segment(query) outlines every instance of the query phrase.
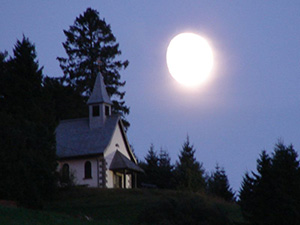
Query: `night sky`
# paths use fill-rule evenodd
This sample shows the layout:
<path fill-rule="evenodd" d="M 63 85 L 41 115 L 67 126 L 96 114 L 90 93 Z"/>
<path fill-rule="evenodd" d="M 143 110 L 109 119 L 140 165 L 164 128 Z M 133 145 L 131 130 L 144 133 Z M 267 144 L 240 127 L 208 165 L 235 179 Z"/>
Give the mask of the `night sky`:
<path fill-rule="evenodd" d="M 297 151 L 300 152 L 300 1 L 212 1 L 185 1 L 179 0 L 157 1 L 126 1 L 122 0 L 110 1 L 99 0 L 95 1 L 30 1 L 1 1 L 0 12 L 0 51 L 6 50 L 11 54 L 17 39 L 22 39 L 23 33 L 35 44 L 40 65 L 44 67 L 44 74 L 57 77 L 63 74 L 55 57 L 66 57 L 62 44 L 66 40 L 62 29 L 68 29 L 73 23 L 76 17 L 90 7 L 99 11 L 101 16 L 110 25 L 122 52 L 120 59 L 128 59 L 130 63 L 127 69 L 121 72 L 122 80 L 126 81 L 125 92 L 125 100 L 131 111 L 128 119 L 131 124 L 127 135 L 139 159 L 143 159 L 152 142 L 157 150 L 163 148 L 169 152 L 174 163 L 188 134 L 196 150 L 196 156 L 207 171 L 213 170 L 216 163 L 225 168 L 231 184 L 235 190 L 239 189 L 242 177 L 246 171 L 255 170 L 256 160 L 263 149 L 271 152 L 279 138 L 286 144 L 292 143 Z M 182 32 L 193 32 L 207 39 L 213 49 L 215 63 L 210 81 L 194 90 L 189 89 L 177 83 L 169 74 L 166 63 L 166 49 L 171 38 Z"/>

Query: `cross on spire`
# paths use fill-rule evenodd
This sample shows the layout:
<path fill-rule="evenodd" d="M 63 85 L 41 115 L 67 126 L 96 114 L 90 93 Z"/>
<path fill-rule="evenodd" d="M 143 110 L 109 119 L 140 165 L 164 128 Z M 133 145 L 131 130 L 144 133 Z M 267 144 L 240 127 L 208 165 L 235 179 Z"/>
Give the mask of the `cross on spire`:
<path fill-rule="evenodd" d="M 97 66 L 98 64 L 99 73 L 101 71 L 101 67 L 103 64 L 104 63 L 100 60 L 100 56 L 97 60 Z"/>

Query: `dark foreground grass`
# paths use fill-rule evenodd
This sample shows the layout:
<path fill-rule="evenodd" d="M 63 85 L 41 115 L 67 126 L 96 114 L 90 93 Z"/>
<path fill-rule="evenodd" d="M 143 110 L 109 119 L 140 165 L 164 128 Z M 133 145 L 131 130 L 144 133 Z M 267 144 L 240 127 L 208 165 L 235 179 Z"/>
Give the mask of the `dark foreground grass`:
<path fill-rule="evenodd" d="M 100 224 L 95 221 L 90 222 L 86 220 L 78 218 L 73 218 L 69 216 L 65 215 L 61 215 L 57 213 L 51 213 L 42 211 L 32 210 L 21 208 L 15 208 L 0 206 L 0 224 L 3 225 L 72 225 L 93 225 Z M 116 224 L 112 224 L 110 225 L 114 225 Z"/>
<path fill-rule="evenodd" d="M 82 189 L 75 189 L 71 191 L 62 192 L 58 195 L 58 199 L 47 204 L 45 208 L 49 211 L 59 212 L 76 217 L 82 217 L 87 216 L 93 220 L 98 221 L 102 224 L 106 224 L 113 223 L 125 225 L 131 225 L 136 224 L 137 218 L 140 213 L 143 210 L 151 204 L 155 204 L 159 199 L 163 198 L 165 193 L 171 193 L 151 190 L 118 190 L 108 189 L 104 190 L 98 189 L 88 189 L 84 188 Z"/>
<path fill-rule="evenodd" d="M 182 202 L 182 199 L 201 199 L 209 209 L 217 210 L 227 217 L 231 224 L 242 224 L 243 220 L 239 207 L 235 204 L 230 204 L 218 199 L 210 198 L 204 195 L 199 194 L 162 190 L 116 190 L 106 189 L 106 190 L 86 188 L 75 188 L 68 191 L 60 191 L 53 201 L 45 203 L 44 210 L 40 211 L 29 210 L 20 208 L 10 208 L 0 207 L 0 224 L 11 225 L 25 225 L 30 224 L 43 225 L 62 224 L 66 225 L 70 224 L 81 225 L 92 225 L 96 224 L 101 225 L 135 225 L 149 212 L 154 212 L 153 216 L 155 216 L 155 208 L 163 203 L 176 202 Z M 140 224 L 147 224 L 142 221 Z"/>

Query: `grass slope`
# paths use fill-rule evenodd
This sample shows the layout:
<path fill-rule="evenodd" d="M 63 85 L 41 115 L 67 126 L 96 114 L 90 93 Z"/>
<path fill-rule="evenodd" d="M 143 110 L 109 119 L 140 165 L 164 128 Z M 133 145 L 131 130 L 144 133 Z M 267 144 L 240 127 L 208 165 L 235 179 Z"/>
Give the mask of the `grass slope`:
<path fill-rule="evenodd" d="M 101 224 L 134 224 L 140 212 L 150 204 L 154 204 L 163 196 L 159 196 L 162 191 L 137 190 L 107 189 L 103 190 L 99 189 L 76 189 L 70 192 L 62 192 L 58 197 L 58 199 L 46 205 L 46 209 L 50 211 L 58 212 L 77 217 L 87 216 L 97 221 L 101 222 Z"/>
<path fill-rule="evenodd" d="M 93 221 L 93 222 L 84 221 L 84 220 L 77 218 L 73 218 L 69 216 L 65 215 L 61 215 L 57 213 L 51 213 L 42 211 L 32 210 L 21 208 L 16 208 L 0 206 L 0 224 L 3 225 L 72 225 L 93 225 L 100 224 Z"/>
<path fill-rule="evenodd" d="M 53 201 L 46 203 L 43 211 L 36 211 L 19 208 L 14 208 L 0 207 L 0 224 L 12 225 L 24 225 L 29 224 L 46 225 L 59 224 L 92 225 L 96 224 L 101 225 L 133 225 L 138 223 L 139 215 L 143 215 L 150 208 L 158 205 L 165 201 L 182 199 L 186 196 L 204 199 L 208 208 L 216 208 L 222 212 L 234 224 L 241 224 L 243 221 L 241 214 L 240 209 L 237 205 L 227 203 L 218 199 L 214 199 L 200 194 L 187 193 L 174 191 L 158 190 L 112 190 L 108 189 L 104 190 L 99 189 L 77 188 L 71 191 L 64 191 L 59 193 Z M 91 221 L 86 221 L 88 217 Z"/>

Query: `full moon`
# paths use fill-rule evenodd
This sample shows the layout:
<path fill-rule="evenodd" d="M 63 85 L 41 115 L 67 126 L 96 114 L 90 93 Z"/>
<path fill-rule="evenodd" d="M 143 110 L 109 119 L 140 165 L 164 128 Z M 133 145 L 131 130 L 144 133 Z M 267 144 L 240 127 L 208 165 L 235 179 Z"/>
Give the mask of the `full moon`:
<path fill-rule="evenodd" d="M 210 74 L 213 66 L 213 54 L 211 48 L 206 40 L 200 36 L 196 34 L 192 33 L 181 33 L 173 38 L 169 44 L 166 55 L 168 69 L 173 78 L 180 83 L 187 86 L 195 86 L 200 84 L 206 81 Z"/>

